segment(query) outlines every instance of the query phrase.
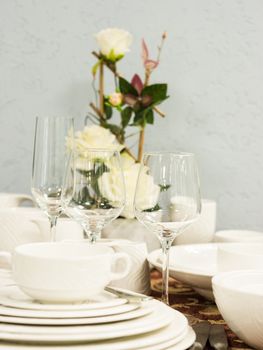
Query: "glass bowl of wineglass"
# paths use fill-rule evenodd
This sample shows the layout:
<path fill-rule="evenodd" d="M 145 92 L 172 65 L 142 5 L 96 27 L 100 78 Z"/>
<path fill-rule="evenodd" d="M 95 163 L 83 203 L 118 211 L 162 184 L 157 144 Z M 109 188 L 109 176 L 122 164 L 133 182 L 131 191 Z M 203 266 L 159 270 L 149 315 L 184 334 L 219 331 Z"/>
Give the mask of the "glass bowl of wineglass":
<path fill-rule="evenodd" d="M 72 145 L 74 132 L 74 124 L 72 118 L 58 117 L 51 117 L 36 117 L 34 147 L 32 172 L 31 189 L 32 193 L 35 200 L 41 209 L 45 212 L 49 219 L 50 223 L 50 240 L 55 242 L 55 234 L 57 219 L 61 214 L 63 210 L 62 199 L 65 173 L 71 157 L 71 151 L 69 145 Z"/>
<path fill-rule="evenodd" d="M 65 210 L 67 214 L 81 224 L 84 230 L 86 238 L 93 243 L 100 238 L 102 228 L 110 222 L 119 216 L 125 204 L 125 190 L 124 181 L 119 152 L 107 149 L 88 149 L 80 152 L 76 149 L 73 153 L 72 162 L 68 168 L 65 183 L 67 198 L 70 197 L 72 199 L 66 201 Z"/>

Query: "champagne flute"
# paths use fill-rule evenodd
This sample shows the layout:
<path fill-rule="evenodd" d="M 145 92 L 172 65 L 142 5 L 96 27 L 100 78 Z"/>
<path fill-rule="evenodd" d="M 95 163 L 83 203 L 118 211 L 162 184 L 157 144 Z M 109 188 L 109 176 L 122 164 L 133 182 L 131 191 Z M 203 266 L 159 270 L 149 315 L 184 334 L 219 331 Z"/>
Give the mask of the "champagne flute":
<path fill-rule="evenodd" d="M 87 149 L 83 151 L 75 150 L 73 154 L 73 162 L 68 168 L 65 193 L 70 193 L 71 200 L 65 204 L 66 213 L 82 225 L 85 236 L 91 243 L 95 243 L 101 235 L 101 231 L 104 226 L 119 216 L 125 204 L 125 192 L 124 181 L 119 152 L 107 149 Z"/>
<path fill-rule="evenodd" d="M 169 305 L 168 290 L 169 266 L 169 253 L 172 242 L 183 230 L 194 222 L 198 217 L 201 211 L 201 203 L 199 179 L 198 172 L 194 155 L 189 153 L 170 153 L 154 152 L 144 154 L 137 182 L 134 205 L 136 218 L 142 223 L 152 232 L 156 234 L 161 243 L 163 255 L 162 270 L 162 301 Z"/>
<path fill-rule="evenodd" d="M 46 214 L 50 222 L 50 240 L 55 241 L 55 236 L 57 219 L 61 214 L 63 209 L 62 204 L 62 195 L 65 172 L 71 153 L 70 149 L 73 144 L 74 129 L 73 128 L 73 118 L 53 117 L 44 117 L 42 118 L 36 117 L 33 160 L 31 190 L 34 197 L 38 205 Z"/>

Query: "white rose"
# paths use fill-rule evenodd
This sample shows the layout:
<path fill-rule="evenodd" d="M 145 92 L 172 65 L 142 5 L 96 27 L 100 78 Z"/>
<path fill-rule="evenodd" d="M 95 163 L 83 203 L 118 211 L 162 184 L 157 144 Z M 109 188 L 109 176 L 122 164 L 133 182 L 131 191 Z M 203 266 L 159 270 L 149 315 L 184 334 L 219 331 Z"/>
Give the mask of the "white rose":
<path fill-rule="evenodd" d="M 135 163 L 133 159 L 124 153 L 121 158 L 122 158 L 122 162 L 126 195 L 126 203 L 121 215 L 128 219 L 134 218 L 134 211 L 133 206 L 135 191 L 136 189 L 137 179 L 141 164 Z M 143 167 L 141 181 L 143 181 L 143 189 L 139 191 L 138 195 L 139 201 L 139 206 L 142 210 L 147 209 L 154 207 L 157 203 L 160 190 L 159 186 L 154 184 L 152 176 L 147 174 L 147 167 Z M 121 193 L 121 184 L 118 182 L 120 178 L 117 174 L 117 170 L 111 167 L 110 172 L 103 174 L 99 180 L 99 184 L 100 190 L 105 197 L 109 200 L 112 205 L 120 203 Z"/>
<path fill-rule="evenodd" d="M 128 32 L 121 29 L 115 28 L 109 28 L 99 32 L 95 36 L 102 55 L 106 56 L 110 61 L 115 61 L 123 57 L 125 53 L 129 51 L 129 48 L 132 42 L 132 35 Z"/>
<path fill-rule="evenodd" d="M 93 125 L 91 126 L 87 126 L 81 131 L 75 133 L 75 147 L 78 152 L 85 154 L 87 153 L 88 149 L 93 148 L 114 150 L 118 151 L 122 150 L 124 146 L 117 143 L 116 137 L 107 129 L 104 128 L 97 125 Z"/>

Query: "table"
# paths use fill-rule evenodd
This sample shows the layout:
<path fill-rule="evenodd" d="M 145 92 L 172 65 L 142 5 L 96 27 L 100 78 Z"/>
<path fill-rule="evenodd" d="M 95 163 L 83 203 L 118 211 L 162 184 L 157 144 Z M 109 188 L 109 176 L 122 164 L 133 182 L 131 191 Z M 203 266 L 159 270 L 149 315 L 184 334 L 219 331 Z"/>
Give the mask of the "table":
<path fill-rule="evenodd" d="M 174 279 L 170 278 L 169 281 L 169 293 L 170 303 L 171 307 L 183 313 L 187 317 L 190 324 L 192 325 L 197 323 L 201 321 L 207 321 L 213 324 L 223 324 L 225 328 L 228 339 L 230 349 L 251 349 L 250 347 L 240 340 L 238 338 L 229 328 L 226 324 L 218 310 L 218 309 L 215 303 L 207 300 L 198 294 L 192 289 L 188 286 Z M 161 275 L 158 271 L 154 270 L 151 273 L 151 284 L 152 294 L 155 298 L 160 299 L 162 286 L 161 281 Z M 207 349 L 211 349 L 208 346 Z"/>

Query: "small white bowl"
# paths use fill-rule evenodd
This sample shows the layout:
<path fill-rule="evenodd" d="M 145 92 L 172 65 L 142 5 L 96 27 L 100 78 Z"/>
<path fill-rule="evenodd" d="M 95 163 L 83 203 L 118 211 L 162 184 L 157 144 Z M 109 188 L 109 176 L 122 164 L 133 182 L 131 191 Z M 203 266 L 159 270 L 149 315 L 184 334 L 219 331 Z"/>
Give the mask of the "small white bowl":
<path fill-rule="evenodd" d="M 47 243 L 35 243 L 22 245 L 15 248 L 15 253 L 12 260 L 13 264 L 13 277 L 18 286 L 27 294 L 33 298 L 45 302 L 57 303 L 78 302 L 83 301 L 103 291 L 104 287 L 112 281 L 125 277 L 129 272 L 131 263 L 128 254 L 124 253 L 115 253 L 113 249 L 105 245 L 100 244 L 94 245 L 86 243 L 76 243 L 49 242 Z M 121 264 L 117 272 L 114 271 L 118 265 L 116 264 Z"/>
<path fill-rule="evenodd" d="M 250 230 L 220 230 L 222 231 L 217 231 L 214 236 L 214 241 L 217 242 L 227 243 L 234 242 L 263 242 L 263 232 L 254 231 Z"/>
<path fill-rule="evenodd" d="M 230 243 L 228 244 L 219 244 L 218 246 L 217 261 L 218 271 L 222 272 L 227 271 L 239 270 L 248 269 L 263 269 L 263 243 Z"/>
<path fill-rule="evenodd" d="M 237 334 L 237 336 L 249 345 L 257 349 L 263 349 L 263 270 L 244 270 L 240 271 L 234 271 L 221 273 L 213 277 L 212 282 L 215 300 L 220 312 L 230 328 Z"/>

